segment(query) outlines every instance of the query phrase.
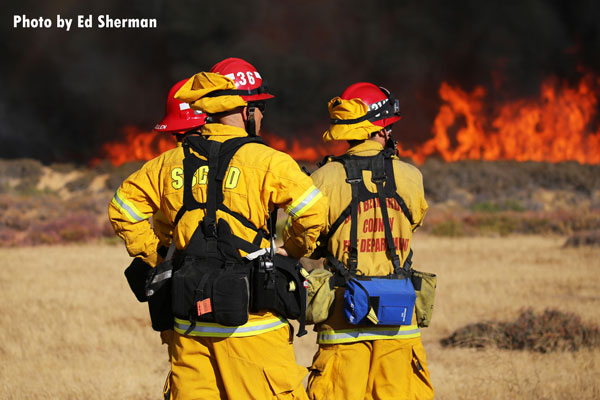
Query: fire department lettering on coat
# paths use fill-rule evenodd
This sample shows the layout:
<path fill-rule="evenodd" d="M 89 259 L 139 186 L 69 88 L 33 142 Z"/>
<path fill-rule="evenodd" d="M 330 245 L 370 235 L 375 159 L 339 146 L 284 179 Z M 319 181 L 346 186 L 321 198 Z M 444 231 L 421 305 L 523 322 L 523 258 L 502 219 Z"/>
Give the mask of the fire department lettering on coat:
<path fill-rule="evenodd" d="M 366 252 L 370 253 L 377 252 L 385 252 L 387 249 L 385 239 L 384 237 L 380 238 L 376 238 L 364 239 L 359 240 L 358 245 L 360 252 Z M 397 249 L 402 249 L 403 253 L 404 252 L 408 251 L 409 239 L 403 238 L 394 237 L 394 244 Z M 350 240 L 344 240 L 343 245 L 343 249 L 345 252 L 349 250 L 350 244 Z"/>
<path fill-rule="evenodd" d="M 358 214 L 360 215 L 363 211 L 367 211 L 373 208 L 380 207 L 380 203 L 378 198 L 374 198 L 358 203 Z M 388 209 L 392 209 L 397 211 L 402 209 L 398 203 L 395 198 L 389 198 L 385 200 Z M 344 224 L 349 223 L 352 215 L 349 215 L 344 222 Z"/>
<path fill-rule="evenodd" d="M 226 174 L 224 182 L 224 189 L 234 189 L 238 184 L 241 174 L 240 169 L 230 165 Z M 192 187 L 199 185 L 206 185 L 207 181 L 209 168 L 206 166 L 202 166 L 197 169 L 192 178 Z M 182 189 L 184 181 L 183 168 L 177 167 L 172 169 L 171 174 L 172 181 L 171 184 L 174 189 Z"/>
<path fill-rule="evenodd" d="M 385 228 L 384 223 L 382 218 L 369 218 L 364 221 L 363 226 L 363 233 L 372 232 L 379 232 L 379 231 L 383 232 Z M 393 230 L 394 217 L 389 219 L 390 223 L 390 228 Z"/>

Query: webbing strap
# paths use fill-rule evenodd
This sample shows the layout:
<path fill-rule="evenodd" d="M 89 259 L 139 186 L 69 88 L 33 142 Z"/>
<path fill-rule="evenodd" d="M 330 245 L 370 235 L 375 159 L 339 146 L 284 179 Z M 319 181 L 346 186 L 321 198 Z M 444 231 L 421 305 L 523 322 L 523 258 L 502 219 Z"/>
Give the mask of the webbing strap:
<path fill-rule="evenodd" d="M 396 191 L 393 196 L 394 198 L 397 202 L 402 210 L 404 214 L 411 224 L 412 225 L 414 225 L 414 221 L 411 213 L 403 199 Z"/>
<path fill-rule="evenodd" d="M 206 214 L 203 220 L 204 231 L 207 242 L 207 251 L 209 254 L 213 254 L 217 253 L 217 230 L 216 221 L 217 199 L 217 187 L 220 182 L 217 180 L 217 176 L 219 161 L 219 151 L 221 146 L 221 142 L 211 141 L 208 156 L 209 168 L 207 180 L 206 209 Z"/>
<path fill-rule="evenodd" d="M 230 95 L 247 96 L 268 93 L 268 86 L 264 83 L 260 87 L 253 89 L 245 89 L 247 90 L 239 89 L 229 89 L 214 91 L 203 96 L 205 97 L 214 97 Z"/>
<path fill-rule="evenodd" d="M 183 161 L 184 167 L 184 197 L 183 205 L 177 213 L 174 220 L 175 227 L 186 211 L 198 208 L 206 208 L 206 214 L 203 223 L 203 229 L 208 243 L 215 243 L 209 245 L 208 249 L 216 251 L 216 232 L 217 228 L 216 209 L 221 210 L 237 219 L 242 225 L 257 232 L 252 244 L 259 246 L 265 233 L 246 218 L 240 214 L 231 210 L 223 204 L 223 197 L 222 184 L 228 169 L 230 160 L 242 145 L 253 142 L 264 144 L 260 137 L 242 137 L 230 139 L 222 143 L 216 141 L 208 140 L 201 136 L 189 136 L 184 141 L 183 146 L 185 157 Z M 207 200 L 203 203 L 198 202 L 193 196 L 192 187 L 193 178 L 198 168 L 206 164 L 209 168 L 207 179 Z M 189 149 L 192 148 L 208 160 L 199 159 Z"/>
<path fill-rule="evenodd" d="M 206 165 L 206 161 L 201 160 L 192 154 L 188 145 L 185 141 L 182 145 L 185 157 L 183 161 L 184 179 L 183 209 L 182 216 L 185 211 L 206 207 L 206 203 L 201 203 L 197 201 L 193 195 L 192 186 L 194 174 L 201 165 Z M 178 213 L 181 212 L 181 208 Z"/>
<path fill-rule="evenodd" d="M 329 123 L 334 124 L 355 124 L 363 121 L 368 120 L 372 122 L 387 118 L 396 115 L 400 116 L 399 108 L 399 104 L 397 100 L 392 96 L 388 93 L 388 99 L 385 103 L 381 108 L 375 109 L 369 111 L 363 116 L 353 119 L 331 119 Z M 334 107 L 339 104 L 338 102 Z"/>
<path fill-rule="evenodd" d="M 362 171 L 359 167 L 358 163 L 354 162 L 343 163 L 347 173 L 347 177 L 346 181 L 351 185 L 352 197 L 350 207 L 350 212 L 352 223 L 351 223 L 349 252 L 348 261 L 349 272 L 354 275 L 357 271 L 358 261 L 358 249 L 357 226 L 359 199 L 359 185 L 362 181 Z"/>
<path fill-rule="evenodd" d="M 394 198 L 411 224 L 413 224 L 412 216 L 402 197 L 397 193 L 391 156 L 383 151 L 372 157 L 343 156 L 332 160 L 341 162 L 345 168 L 347 177 L 346 181 L 351 185 L 352 197 L 349 205 L 333 223 L 326 237 L 328 242 L 350 214 L 351 221 L 350 234 L 350 243 L 348 253 L 348 271 L 350 276 L 356 275 L 358 263 L 358 239 L 357 235 L 358 221 L 358 210 L 359 202 L 371 199 L 377 198 L 381 209 L 386 244 L 394 269 L 394 274 L 403 275 L 410 269 L 411 262 L 405 263 L 404 269 L 400 263 L 400 258 L 395 245 L 388 212 L 387 199 Z M 370 170 L 372 174 L 372 182 L 377 186 L 377 192 L 373 194 L 367 190 L 362 178 L 362 170 Z M 342 263 L 330 254 L 326 254 L 328 261 L 345 279 L 349 275 L 344 273 L 340 268 L 344 268 Z"/>
<path fill-rule="evenodd" d="M 394 267 L 394 273 L 399 274 L 402 272 L 402 268 L 400 264 L 400 260 L 394 244 L 393 236 L 391 228 L 387 206 L 387 199 L 384 190 L 384 183 L 386 180 L 386 174 L 383 157 L 377 157 L 372 159 L 372 181 L 376 184 L 384 228 L 386 244 Z"/>

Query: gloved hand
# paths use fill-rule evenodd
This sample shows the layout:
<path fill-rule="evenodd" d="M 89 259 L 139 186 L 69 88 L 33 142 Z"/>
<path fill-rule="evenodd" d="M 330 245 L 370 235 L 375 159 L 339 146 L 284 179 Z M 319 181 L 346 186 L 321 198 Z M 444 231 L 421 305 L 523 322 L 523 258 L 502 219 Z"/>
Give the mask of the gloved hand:
<path fill-rule="evenodd" d="M 142 262 L 141 258 L 135 257 L 129 266 L 124 272 L 130 287 L 136 297 L 140 302 L 145 302 L 149 300 L 146 294 L 145 286 L 148 273 L 152 268 L 152 267 L 143 261 Z"/>

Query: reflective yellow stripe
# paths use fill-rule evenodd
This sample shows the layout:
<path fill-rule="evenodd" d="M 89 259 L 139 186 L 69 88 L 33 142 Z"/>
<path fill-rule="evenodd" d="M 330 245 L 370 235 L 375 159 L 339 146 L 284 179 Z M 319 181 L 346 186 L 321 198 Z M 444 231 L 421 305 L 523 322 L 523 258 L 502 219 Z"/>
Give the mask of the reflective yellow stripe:
<path fill-rule="evenodd" d="M 288 322 L 282 318 L 270 318 L 267 319 L 249 322 L 243 325 L 231 327 L 209 322 L 196 322 L 196 326 L 187 334 L 191 336 L 212 337 L 241 337 L 252 336 L 272 331 L 287 326 Z M 175 318 L 175 331 L 184 335 L 191 325 L 190 321 Z"/>
<path fill-rule="evenodd" d="M 299 217 L 307 210 L 317 201 L 322 197 L 322 193 L 314 185 L 310 185 L 312 186 L 305 192 L 285 210 L 287 213 L 295 217 Z"/>
<path fill-rule="evenodd" d="M 324 344 L 349 343 L 354 342 L 370 340 L 401 339 L 406 339 L 420 337 L 420 331 L 417 325 L 408 325 L 406 326 L 367 327 L 362 328 L 338 330 L 327 330 L 319 332 L 318 337 L 318 344 Z"/>
<path fill-rule="evenodd" d="M 142 213 L 130 202 L 123 197 L 120 192 L 120 188 L 119 188 L 112 199 L 112 203 L 132 222 L 139 222 L 147 219 L 151 216 L 148 216 Z"/>

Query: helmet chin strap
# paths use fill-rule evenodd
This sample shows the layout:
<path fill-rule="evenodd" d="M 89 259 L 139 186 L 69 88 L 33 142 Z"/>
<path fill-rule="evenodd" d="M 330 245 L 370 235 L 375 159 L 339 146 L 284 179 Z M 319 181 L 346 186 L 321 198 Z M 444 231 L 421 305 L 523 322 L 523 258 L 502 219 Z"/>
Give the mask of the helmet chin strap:
<path fill-rule="evenodd" d="M 254 116 L 255 106 L 250 104 L 247 107 L 247 113 L 246 130 L 249 136 L 257 136 L 256 128 L 256 124 Z"/>

